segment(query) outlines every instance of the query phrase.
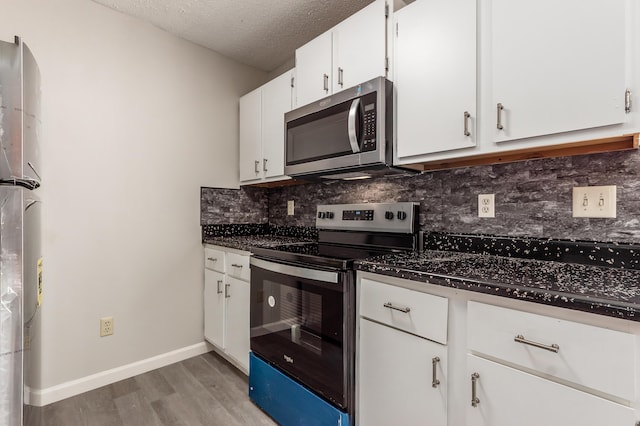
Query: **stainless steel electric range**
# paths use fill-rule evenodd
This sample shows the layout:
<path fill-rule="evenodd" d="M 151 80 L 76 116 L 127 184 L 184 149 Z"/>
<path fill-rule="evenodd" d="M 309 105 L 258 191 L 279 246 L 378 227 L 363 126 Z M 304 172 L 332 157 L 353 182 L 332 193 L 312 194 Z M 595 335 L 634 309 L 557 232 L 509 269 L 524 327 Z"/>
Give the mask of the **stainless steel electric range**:
<path fill-rule="evenodd" d="M 354 261 L 396 251 L 416 250 L 418 242 L 418 203 L 384 203 L 323 205 L 317 206 L 316 225 L 318 232 L 318 242 L 283 245 L 267 249 L 255 249 L 251 261 L 251 281 L 250 332 L 251 356 L 249 386 L 251 399 L 281 425 L 318 424 L 336 424 L 347 425 L 353 423 L 354 403 L 355 328 L 356 301 Z"/>

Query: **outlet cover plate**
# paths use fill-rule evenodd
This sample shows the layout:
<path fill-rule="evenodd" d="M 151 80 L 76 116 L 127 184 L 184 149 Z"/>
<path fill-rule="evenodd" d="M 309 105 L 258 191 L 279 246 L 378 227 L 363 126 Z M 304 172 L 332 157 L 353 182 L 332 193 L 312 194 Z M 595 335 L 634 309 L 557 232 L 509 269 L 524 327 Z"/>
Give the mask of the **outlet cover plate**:
<path fill-rule="evenodd" d="M 287 214 L 290 215 L 294 215 L 294 200 L 289 200 L 287 203 Z"/>
<path fill-rule="evenodd" d="M 572 202 L 573 208 L 573 217 L 606 218 L 616 218 L 616 185 L 611 185 L 607 186 L 599 186 L 573 187 L 573 198 Z"/>
<path fill-rule="evenodd" d="M 112 335 L 114 330 L 113 327 L 113 317 L 102 317 L 104 318 L 100 318 L 100 336 L 103 337 L 107 336 Z"/>
<path fill-rule="evenodd" d="M 493 218 L 495 217 L 495 194 L 478 194 L 478 217 L 482 217 Z"/>

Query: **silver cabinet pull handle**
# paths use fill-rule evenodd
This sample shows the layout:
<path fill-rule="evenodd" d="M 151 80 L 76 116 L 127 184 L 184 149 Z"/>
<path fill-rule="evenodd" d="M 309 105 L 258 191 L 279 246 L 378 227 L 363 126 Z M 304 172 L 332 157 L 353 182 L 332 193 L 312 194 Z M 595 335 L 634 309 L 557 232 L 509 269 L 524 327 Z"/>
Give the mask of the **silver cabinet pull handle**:
<path fill-rule="evenodd" d="M 324 91 L 328 93 L 329 89 L 328 85 L 329 81 L 329 77 L 327 74 L 323 74 L 323 87 Z"/>
<path fill-rule="evenodd" d="M 257 175 L 259 173 L 258 166 L 260 162 L 261 161 L 255 160 L 254 163 L 254 170 Z"/>
<path fill-rule="evenodd" d="M 224 292 L 222 291 L 220 286 L 223 281 L 221 280 L 217 280 L 217 294 L 221 294 Z"/>
<path fill-rule="evenodd" d="M 469 112 L 465 110 L 464 115 L 464 136 L 470 136 L 470 133 L 468 129 L 468 123 L 469 119 L 471 116 Z"/>
<path fill-rule="evenodd" d="M 263 171 L 265 172 L 269 171 L 267 169 L 267 163 L 268 159 L 264 158 L 266 159 L 263 159 Z"/>
<path fill-rule="evenodd" d="M 497 129 L 502 130 L 503 130 L 502 119 L 502 112 L 504 108 L 503 104 L 502 103 L 498 103 L 497 106 Z"/>
<path fill-rule="evenodd" d="M 409 308 L 411 307 L 398 307 L 394 306 L 391 302 L 388 302 L 383 305 L 383 306 L 390 309 L 399 311 L 405 313 L 409 313 L 411 309 Z"/>
<path fill-rule="evenodd" d="M 244 266 L 241 264 L 232 264 L 231 266 L 234 267 L 241 268 Z"/>
<path fill-rule="evenodd" d="M 528 345 L 534 346 L 534 347 L 546 350 L 556 353 L 558 353 L 560 348 L 558 344 L 547 345 L 540 343 L 528 340 L 522 335 L 518 335 L 514 337 L 514 341 L 520 343 L 522 343 Z"/>
<path fill-rule="evenodd" d="M 225 284 L 225 298 L 230 298 L 231 296 L 229 291 L 230 285 L 231 284 Z"/>
<path fill-rule="evenodd" d="M 440 381 L 437 377 L 437 365 L 440 361 L 440 357 L 435 357 L 433 358 L 432 359 L 432 386 L 433 388 L 437 388 L 440 383 Z"/>
<path fill-rule="evenodd" d="M 478 380 L 480 376 L 477 372 L 475 372 L 471 375 L 472 389 L 472 396 L 471 403 L 472 407 L 477 407 L 480 402 L 479 398 L 477 396 L 476 385 Z"/>
<path fill-rule="evenodd" d="M 209 257 L 206 259 L 212 262 L 215 262 L 219 259 L 215 258 Z"/>
<path fill-rule="evenodd" d="M 338 67 L 338 83 L 342 88 L 343 86 L 343 69 L 340 67 Z"/>

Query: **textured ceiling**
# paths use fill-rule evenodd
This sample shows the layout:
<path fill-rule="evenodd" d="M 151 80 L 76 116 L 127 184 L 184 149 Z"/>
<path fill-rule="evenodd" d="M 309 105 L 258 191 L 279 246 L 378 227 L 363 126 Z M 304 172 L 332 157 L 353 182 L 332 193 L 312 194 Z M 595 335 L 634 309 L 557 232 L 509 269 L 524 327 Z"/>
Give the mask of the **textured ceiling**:
<path fill-rule="evenodd" d="M 373 1 L 374 0 L 92 0 L 108 7 L 142 19 L 178 36 L 211 49 L 237 61 L 270 72 L 293 57 L 295 49 L 307 42 Z"/>

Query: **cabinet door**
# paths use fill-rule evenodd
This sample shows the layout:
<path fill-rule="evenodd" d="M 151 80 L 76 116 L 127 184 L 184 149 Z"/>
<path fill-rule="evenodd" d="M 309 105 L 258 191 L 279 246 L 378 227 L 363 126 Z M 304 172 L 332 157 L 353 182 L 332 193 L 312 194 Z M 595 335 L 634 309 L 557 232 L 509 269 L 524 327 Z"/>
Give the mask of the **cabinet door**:
<path fill-rule="evenodd" d="M 239 141 L 240 149 L 239 156 L 240 180 L 241 182 L 259 179 L 262 177 L 261 125 L 261 89 L 259 88 L 245 95 L 240 98 L 240 109 L 239 120 L 240 124 L 239 133 Z"/>
<path fill-rule="evenodd" d="M 204 335 L 205 339 L 220 348 L 224 348 L 223 334 L 224 326 L 224 307 L 225 302 L 224 293 L 224 275 L 218 272 L 209 269 L 205 269 L 204 300 Z"/>
<path fill-rule="evenodd" d="M 239 362 L 243 366 L 245 371 L 248 371 L 250 346 L 249 341 L 249 317 L 250 295 L 250 283 L 233 278 L 227 276 L 225 289 L 226 305 L 225 348 L 228 354 Z"/>
<path fill-rule="evenodd" d="M 385 64 L 386 56 L 386 31 L 385 0 L 377 0 L 372 4 L 366 7 L 337 25 L 333 30 L 333 67 L 332 71 L 333 79 L 333 94 L 361 83 L 386 74 Z"/>
<path fill-rule="evenodd" d="M 284 146 L 285 142 L 284 123 L 284 114 L 291 110 L 291 82 L 292 72 L 287 72 L 265 84 L 262 88 L 262 145 L 263 161 L 262 168 L 265 177 L 274 177 L 284 175 Z"/>
<path fill-rule="evenodd" d="M 487 107 L 488 123 L 493 129 L 495 141 L 504 141 L 621 123 L 625 120 L 624 103 L 625 81 L 625 0 L 544 0 L 536 1 L 492 0 L 490 13 L 491 29 L 491 105 Z M 501 117 L 502 130 L 497 128 L 498 103 L 502 104 Z"/>
<path fill-rule="evenodd" d="M 469 354 L 468 361 L 469 387 L 467 413 L 467 426 L 512 426 L 516 424 L 520 426 L 565 426 L 570 425 L 593 426 L 611 425 L 622 426 L 635 425 L 635 417 L 633 409 L 575 389 L 508 367 Z M 475 387 L 478 400 L 477 407 L 471 405 L 471 376 L 474 372 L 478 374 Z"/>
<path fill-rule="evenodd" d="M 358 417 L 360 425 L 447 425 L 447 420 L 447 347 L 430 341 L 365 319 L 360 319 L 360 327 L 358 373 Z M 440 360 L 435 363 L 436 378 L 440 382 L 433 388 L 433 361 L 437 356 Z"/>
<path fill-rule="evenodd" d="M 397 153 L 400 158 L 474 146 L 476 138 L 475 126 L 476 118 L 476 0 L 417 0 L 396 13 L 395 60 L 395 85 L 397 89 Z"/>
<path fill-rule="evenodd" d="M 332 35 L 330 31 L 321 35 L 297 49 L 295 53 L 296 75 L 297 79 L 296 88 L 296 97 L 297 95 L 296 107 L 300 107 L 329 95 L 332 90 L 331 84 L 332 56 Z"/>

